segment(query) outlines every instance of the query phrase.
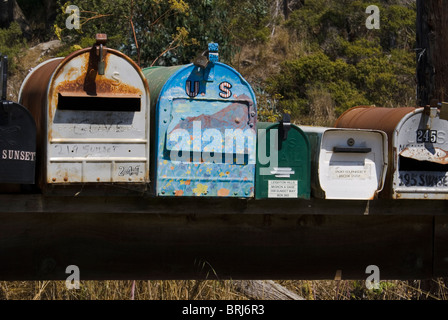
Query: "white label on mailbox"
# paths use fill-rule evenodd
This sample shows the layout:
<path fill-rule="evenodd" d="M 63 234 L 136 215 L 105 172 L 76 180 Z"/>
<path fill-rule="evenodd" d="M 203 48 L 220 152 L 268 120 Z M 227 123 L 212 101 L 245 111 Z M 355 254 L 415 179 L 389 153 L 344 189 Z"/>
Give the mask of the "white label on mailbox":
<path fill-rule="evenodd" d="M 297 198 L 298 196 L 298 181 L 296 180 L 269 180 L 268 187 L 268 198 Z"/>
<path fill-rule="evenodd" d="M 330 175 L 331 179 L 340 180 L 366 180 L 371 178 L 371 168 L 369 164 L 367 164 L 364 166 L 358 166 L 351 164 L 353 165 L 339 166 L 330 166 Z"/>

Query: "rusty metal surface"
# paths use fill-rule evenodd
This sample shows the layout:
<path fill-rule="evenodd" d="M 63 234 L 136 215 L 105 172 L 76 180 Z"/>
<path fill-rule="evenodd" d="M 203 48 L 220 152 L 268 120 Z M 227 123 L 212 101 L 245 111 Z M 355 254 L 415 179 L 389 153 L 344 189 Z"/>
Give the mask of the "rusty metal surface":
<path fill-rule="evenodd" d="M 405 115 L 416 110 L 416 108 L 412 107 L 392 108 L 388 108 L 368 106 L 358 106 L 345 111 L 336 121 L 334 126 L 340 128 L 374 129 L 384 131 L 388 136 L 390 142 L 392 139 L 392 134 L 398 124 Z"/>
<path fill-rule="evenodd" d="M 45 130 L 41 130 L 46 126 L 46 102 L 48 86 L 48 83 L 54 71 L 63 59 L 64 58 L 55 58 L 44 62 L 32 69 L 23 82 L 19 94 L 19 102 L 29 110 L 33 117 L 36 123 L 37 133 L 36 131 L 37 146 L 36 150 L 37 154 L 36 165 L 36 181 L 40 188 L 43 188 L 43 183 L 46 172 L 45 162 L 42 157 L 46 150 L 46 139 Z"/>

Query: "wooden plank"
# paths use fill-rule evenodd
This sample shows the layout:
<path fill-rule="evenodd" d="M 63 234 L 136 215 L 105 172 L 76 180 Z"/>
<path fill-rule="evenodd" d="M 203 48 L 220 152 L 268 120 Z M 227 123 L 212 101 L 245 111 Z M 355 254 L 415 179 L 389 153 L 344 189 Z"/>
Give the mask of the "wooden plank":
<path fill-rule="evenodd" d="M 424 216 L 347 216 L 325 215 L 247 215 L 243 214 L 231 215 L 204 214 L 190 215 L 175 214 L 161 215 L 138 213 L 76 213 L 0 213 L 0 280 L 65 280 L 68 276 L 65 272 L 67 266 L 76 265 L 80 268 L 81 280 L 122 279 L 134 280 L 143 279 L 237 279 L 245 280 L 294 279 L 333 279 L 337 270 L 342 270 L 342 279 L 366 279 L 365 269 L 369 265 L 377 265 L 381 272 L 381 279 L 418 279 L 431 277 L 433 265 L 433 218 Z"/>
<path fill-rule="evenodd" d="M 448 202 L 443 200 L 431 200 L 430 205 L 428 201 L 422 200 L 392 200 L 382 199 L 370 201 L 351 201 L 312 199 L 308 200 L 294 199 L 272 199 L 262 200 L 225 198 L 227 199 L 183 198 L 122 197 L 47 197 L 40 195 L 0 195 L 0 213 L 71 213 L 75 214 L 80 212 L 93 214 L 106 213 L 120 213 L 127 212 L 132 213 L 173 214 L 285 214 L 330 215 L 365 215 L 368 204 L 368 215 L 431 215 L 445 215 L 448 210 Z"/>

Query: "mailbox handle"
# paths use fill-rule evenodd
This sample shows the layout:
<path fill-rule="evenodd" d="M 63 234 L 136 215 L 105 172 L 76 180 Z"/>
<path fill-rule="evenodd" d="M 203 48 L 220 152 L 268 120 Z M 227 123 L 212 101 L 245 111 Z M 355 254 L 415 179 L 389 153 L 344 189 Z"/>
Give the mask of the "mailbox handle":
<path fill-rule="evenodd" d="M 347 147 L 334 147 L 333 150 L 334 153 L 368 153 L 373 149 L 365 147 L 357 147 L 353 148 Z"/>
<path fill-rule="evenodd" d="M 280 137 L 283 141 L 287 140 L 288 133 L 291 127 L 291 123 L 290 116 L 289 114 L 283 114 L 282 120 L 280 121 L 279 132 Z"/>

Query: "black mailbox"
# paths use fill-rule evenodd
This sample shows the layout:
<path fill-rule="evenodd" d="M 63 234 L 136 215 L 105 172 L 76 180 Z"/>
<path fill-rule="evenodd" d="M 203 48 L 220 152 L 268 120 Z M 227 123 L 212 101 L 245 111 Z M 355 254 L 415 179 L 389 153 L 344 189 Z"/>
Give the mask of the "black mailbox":
<path fill-rule="evenodd" d="M 6 96 L 7 56 L 1 56 L 0 67 L 0 71 L 1 81 L 0 86 L 1 90 L 0 113 L 0 183 L 27 184 L 34 184 L 35 180 L 36 146 L 36 127 L 34 119 L 26 108 L 19 104 L 11 101 L 6 101 Z"/>

